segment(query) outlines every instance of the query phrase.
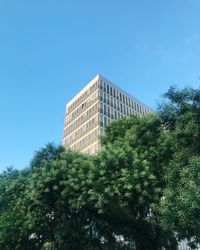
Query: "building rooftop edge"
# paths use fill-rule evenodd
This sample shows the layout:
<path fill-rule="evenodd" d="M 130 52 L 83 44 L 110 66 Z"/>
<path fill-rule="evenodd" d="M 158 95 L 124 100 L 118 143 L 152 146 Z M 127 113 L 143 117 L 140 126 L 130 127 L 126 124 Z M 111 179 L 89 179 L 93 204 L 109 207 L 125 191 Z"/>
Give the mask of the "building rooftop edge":
<path fill-rule="evenodd" d="M 75 100 L 89 88 L 90 88 L 91 85 L 98 80 L 101 79 L 107 82 L 109 82 L 109 84 L 121 91 L 121 92 L 125 94 L 132 99 L 133 99 L 140 104 L 148 109 L 152 112 L 153 112 L 153 109 L 148 106 L 124 90 L 117 85 L 112 82 L 100 74 L 97 74 L 84 88 L 80 91 L 66 104 L 66 108 L 68 108 L 74 101 Z"/>
<path fill-rule="evenodd" d="M 124 90 L 120 87 L 109 80 L 103 76 L 99 74 L 99 76 L 98 74 L 99 78 L 108 82 L 109 82 L 109 84 L 118 89 L 123 93 L 125 94 L 132 99 L 133 99 L 140 104 L 147 108 L 151 111 L 153 112 L 153 109 L 149 107 L 149 106 L 145 104 L 141 101 L 136 98 Z"/>
<path fill-rule="evenodd" d="M 80 96 L 82 95 L 80 94 L 82 94 L 95 82 L 99 79 L 100 75 L 98 73 L 88 84 L 75 95 L 66 105 L 66 107 L 70 106 L 73 102 L 75 100 Z"/>

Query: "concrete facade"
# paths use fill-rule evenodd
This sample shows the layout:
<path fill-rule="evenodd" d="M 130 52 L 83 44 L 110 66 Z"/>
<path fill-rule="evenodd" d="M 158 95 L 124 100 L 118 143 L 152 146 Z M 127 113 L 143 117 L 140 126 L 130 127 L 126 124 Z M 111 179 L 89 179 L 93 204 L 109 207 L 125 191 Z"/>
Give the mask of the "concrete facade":
<path fill-rule="evenodd" d="M 139 101 L 105 78 L 98 74 L 93 80 L 86 85 L 66 106 L 66 112 L 64 124 L 63 144 L 66 148 L 70 148 L 72 150 L 79 151 L 88 154 L 94 154 L 100 150 L 100 138 L 103 134 L 106 126 L 113 121 L 133 115 L 142 116 L 152 112 L 147 106 Z"/>

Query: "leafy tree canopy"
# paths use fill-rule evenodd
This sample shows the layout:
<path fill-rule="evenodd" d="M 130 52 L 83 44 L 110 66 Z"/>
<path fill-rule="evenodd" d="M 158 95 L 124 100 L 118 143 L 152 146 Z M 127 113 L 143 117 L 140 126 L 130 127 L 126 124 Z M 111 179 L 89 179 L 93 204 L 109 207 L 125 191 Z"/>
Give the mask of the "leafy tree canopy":
<path fill-rule="evenodd" d="M 200 127 L 200 91 L 189 88 L 181 90 L 172 87 L 165 95 L 166 100 L 164 104 L 160 105 L 158 113 L 146 116 L 142 118 L 132 116 L 128 119 L 123 119 L 113 123 L 107 127 L 105 135 L 102 139 L 102 150 L 97 156 L 89 156 L 62 149 L 63 147 L 50 144 L 35 153 L 29 168 L 20 171 L 9 169 L 0 175 L 0 249 L 10 250 L 15 249 L 25 250 L 54 248 L 59 250 L 72 249 L 94 250 L 103 249 L 121 249 L 154 250 L 163 248 L 168 249 L 177 249 L 177 239 L 187 238 L 193 246 L 200 242 L 199 228 L 200 224 Z"/>

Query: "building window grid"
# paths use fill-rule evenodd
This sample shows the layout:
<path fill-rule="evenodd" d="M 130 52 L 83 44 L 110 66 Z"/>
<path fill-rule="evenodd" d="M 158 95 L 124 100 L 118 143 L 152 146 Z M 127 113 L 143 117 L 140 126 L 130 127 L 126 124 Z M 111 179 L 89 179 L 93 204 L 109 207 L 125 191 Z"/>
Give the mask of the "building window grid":
<path fill-rule="evenodd" d="M 75 140 L 76 140 L 80 137 L 86 132 L 92 128 L 98 125 L 98 115 L 96 116 L 95 117 L 91 119 L 77 130 L 76 132 L 72 133 L 70 137 L 69 136 L 70 140 L 70 141 Z"/>
<path fill-rule="evenodd" d="M 88 148 L 83 151 L 84 153 L 89 154 L 93 154 L 97 152 L 98 152 L 99 148 L 99 143 L 96 143 L 94 144 Z"/>
<path fill-rule="evenodd" d="M 99 99 L 98 96 L 99 96 L 98 91 L 97 92 L 91 95 L 90 98 L 88 98 L 86 102 L 82 103 L 82 105 L 81 105 L 75 110 L 70 114 L 69 115 L 68 122 L 70 122 L 77 118 L 79 115 L 89 107 L 97 100 Z"/>
<path fill-rule="evenodd" d="M 123 105 L 122 107 L 121 105 L 123 104 L 118 101 L 117 102 L 117 106 L 118 104 L 117 110 L 124 114 L 126 116 L 133 114 L 136 114 L 137 111 L 138 114 L 143 114 L 145 113 L 143 109 L 142 111 L 141 105 L 140 107 L 137 103 L 136 105 L 137 109 L 136 107 L 136 112 L 135 111 L 135 110 L 128 109 L 128 107 Z M 106 113 L 106 105 L 104 105 L 104 115 L 108 115 L 110 118 L 110 112 L 107 111 Z M 113 98 L 114 104 L 114 109 L 116 105 L 115 106 L 116 99 Z M 100 111 L 101 113 L 102 111 L 102 107 Z M 107 100 L 109 97 L 110 96 L 107 96 Z M 116 120 L 116 116 L 115 114 L 115 118 Z M 77 126 L 78 126 L 77 122 L 76 125 Z M 134 101 L 133 104 L 134 106 Z M 120 107 L 120 110 L 119 108 Z M 78 120 L 77 121 L 78 123 Z"/>
<path fill-rule="evenodd" d="M 108 85 L 104 82 L 104 85 L 102 81 L 101 81 L 96 84 L 99 84 L 100 89 L 99 93 L 99 97 L 100 101 L 104 101 L 104 107 L 102 102 L 100 102 L 100 111 L 101 115 L 99 119 L 99 124 L 102 128 L 103 126 L 107 126 L 112 120 L 126 117 L 133 114 L 136 115 L 144 115 L 145 113 L 149 113 L 149 111 L 133 100 L 129 98 L 114 88 Z M 81 147 L 82 148 L 85 143 L 93 137 L 89 133 L 88 137 L 81 139 L 81 140 L 78 147 L 78 143 L 72 146 L 77 149 Z M 65 136 L 71 130 L 70 127 L 67 127 L 64 132 Z M 79 121 L 84 119 L 82 115 L 81 119 L 77 119 L 77 120 L 75 124 L 78 126 Z M 83 128 L 84 133 L 90 126 L 86 125 Z M 72 138 L 76 138 L 77 136 L 80 132 L 76 132 L 72 137 Z M 91 94 L 95 90 L 95 86 L 90 88 L 90 89 Z M 78 112 L 76 109 L 73 116 L 77 117 L 78 116 Z M 77 100 L 76 104 L 81 102 L 81 97 Z M 70 116 L 68 116 L 66 120 L 68 120 Z M 104 88 L 104 92 L 102 91 L 104 86 Z M 87 92 L 84 94 L 87 95 Z M 105 94 L 108 93 L 107 95 Z M 66 140 L 65 143 L 66 145 Z"/>
<path fill-rule="evenodd" d="M 82 150 L 86 147 L 88 147 L 88 145 L 96 141 L 97 140 L 98 140 L 99 133 L 99 129 L 96 129 L 89 134 L 77 142 L 70 146 L 71 149 L 75 149 L 76 148 L 78 150 Z"/>
<path fill-rule="evenodd" d="M 68 133 L 70 133 L 74 130 L 79 126 L 85 122 L 97 112 L 98 112 L 98 103 L 96 103 L 93 107 L 89 109 L 83 114 L 79 117 L 78 116 L 77 120 L 69 124 L 67 128 L 68 128 Z"/>
<path fill-rule="evenodd" d="M 104 108 L 102 113 L 102 108 L 101 110 L 102 114 L 108 118 L 115 119 L 123 118 L 131 115 L 134 114 L 134 115 L 138 114 L 143 114 L 145 113 L 141 106 L 133 100 L 130 98 L 126 96 L 116 89 L 111 87 L 111 85 L 109 89 L 109 85 L 107 85 L 105 86 L 106 92 L 104 92 L 104 104 L 105 102 Z M 106 94 L 108 92 L 108 88 L 110 92 L 110 95 Z M 109 109 L 112 107 L 113 108 L 113 111 L 111 111 L 112 109 Z M 110 105 L 111 107 L 110 107 L 106 107 Z M 108 123 L 107 121 L 103 123 Z"/>
<path fill-rule="evenodd" d="M 95 91 L 98 89 L 98 81 L 97 81 L 88 89 L 75 101 L 69 106 L 68 111 L 69 112 L 70 112 L 79 104 L 83 101 Z"/>

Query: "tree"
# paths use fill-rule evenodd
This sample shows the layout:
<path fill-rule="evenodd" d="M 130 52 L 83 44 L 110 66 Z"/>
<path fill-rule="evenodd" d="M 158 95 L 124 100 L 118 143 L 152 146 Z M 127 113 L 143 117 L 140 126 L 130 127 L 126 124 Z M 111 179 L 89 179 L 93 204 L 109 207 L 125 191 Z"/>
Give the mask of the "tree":
<path fill-rule="evenodd" d="M 103 140 L 104 148 L 96 164 L 96 172 L 98 177 L 95 177 L 95 186 L 97 186 L 96 193 L 100 195 L 97 205 L 102 206 L 103 213 L 107 214 L 115 227 L 113 230 L 116 235 L 123 235 L 127 240 L 135 243 L 137 249 L 161 249 L 161 247 L 166 247 L 166 249 L 175 249 L 176 241 L 172 232 L 166 229 L 163 232 L 154 208 L 155 204 L 159 203 L 165 183 L 163 176 L 169 163 L 169 160 L 172 154 L 170 137 L 168 132 L 163 133 L 163 125 L 161 119 L 156 115 L 151 115 L 143 118 L 134 117 L 120 121 L 125 129 L 123 129 L 116 123 L 111 124 L 106 130 L 106 134 Z"/>
<path fill-rule="evenodd" d="M 20 249 L 25 249 L 30 245 L 39 248 L 50 242 L 60 249 L 135 249 L 158 249 L 162 246 L 173 246 L 164 239 L 168 240 L 173 236 L 165 237 L 151 210 L 154 204 L 160 199 L 163 182 L 160 177 L 166 164 L 160 162 L 160 157 L 166 156 L 168 148 L 168 134 L 162 135 L 159 118 L 153 116 L 142 119 L 133 117 L 123 121 L 126 132 L 122 135 L 120 127 L 115 128 L 116 139 L 112 138 L 112 144 L 108 139 L 102 152 L 97 157 L 90 157 L 68 151 L 64 152 L 53 158 L 46 160 L 46 154 L 40 158 L 40 167 L 30 168 L 30 172 L 26 177 L 25 181 L 16 180 L 19 186 L 25 183 L 23 192 L 15 188 L 16 198 L 13 202 L 13 206 L 21 212 L 20 230 L 15 237 L 20 240 L 23 236 L 24 241 L 16 242 Z M 111 134 L 114 124 L 108 128 Z M 15 234 L 10 225 L 10 233 Z M 4 244 L 7 238 L 5 233 Z M 12 218 L 10 210 L 8 215 Z"/>
<path fill-rule="evenodd" d="M 0 249 L 10 250 L 18 249 L 22 250 L 41 249 L 46 249 L 53 246 L 59 250 L 70 249 L 105 250 L 109 249 L 144 250 L 176 249 L 178 239 L 187 238 L 193 246 L 200 242 L 199 228 L 200 224 L 200 127 L 200 97 L 199 90 L 185 89 L 181 91 L 171 88 L 166 94 L 168 101 L 160 107 L 159 113 L 141 118 L 133 116 L 113 123 L 107 127 L 105 135 L 102 139 L 103 148 L 99 155 L 89 156 L 63 149 L 62 147 L 49 144 L 36 153 L 29 168 L 19 171 L 10 169 L 0 175 Z"/>
<path fill-rule="evenodd" d="M 45 147 L 41 148 L 40 150 L 35 152 L 34 156 L 30 163 L 30 166 L 33 168 L 38 168 L 42 165 L 47 161 L 48 161 L 59 158 L 61 153 L 64 152 L 64 147 L 60 145 L 56 146 L 52 143 L 48 143 Z"/>
<path fill-rule="evenodd" d="M 165 175 L 166 183 L 161 204 L 162 222 L 165 228 L 169 228 L 177 233 L 177 237 L 181 239 L 186 238 L 192 242 L 193 246 L 200 242 L 200 175 L 200 97 L 200 89 L 185 89 L 180 91 L 172 87 L 166 95 L 165 95 L 173 106 L 173 113 L 171 110 L 171 105 L 167 105 L 168 109 L 166 113 L 166 107 L 161 110 L 161 116 L 166 118 L 165 121 L 171 131 L 171 137 L 173 148 L 173 155 Z M 176 114 L 172 120 L 171 115 L 172 113 Z"/>
<path fill-rule="evenodd" d="M 14 170 L 10 168 L 0 175 L 0 249 L 10 250 L 15 249 L 36 249 L 32 243 L 27 241 L 29 236 L 28 231 L 26 225 L 26 207 L 20 205 L 23 199 L 26 188 L 28 176 L 30 171 L 27 169 L 20 171 Z"/>
<path fill-rule="evenodd" d="M 74 153 L 70 151 L 66 151 L 56 158 L 49 161 L 42 161 L 41 167 L 33 170 L 29 180 L 28 188 L 26 191 L 26 201 L 30 204 L 28 208 L 28 224 L 30 225 L 30 229 L 37 239 L 41 240 L 41 244 L 47 244 L 50 242 L 59 249 L 95 249 L 93 242 L 98 246 L 98 242 L 91 234 L 91 223 L 92 214 L 88 213 L 91 211 L 78 203 L 78 196 L 82 191 L 83 184 L 81 185 L 82 181 L 86 181 L 86 174 L 90 165 L 89 158 L 80 154 Z M 85 206 L 88 207 L 89 203 Z"/>

